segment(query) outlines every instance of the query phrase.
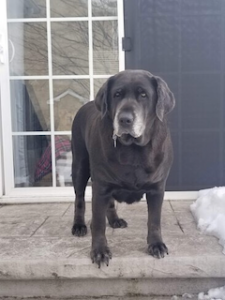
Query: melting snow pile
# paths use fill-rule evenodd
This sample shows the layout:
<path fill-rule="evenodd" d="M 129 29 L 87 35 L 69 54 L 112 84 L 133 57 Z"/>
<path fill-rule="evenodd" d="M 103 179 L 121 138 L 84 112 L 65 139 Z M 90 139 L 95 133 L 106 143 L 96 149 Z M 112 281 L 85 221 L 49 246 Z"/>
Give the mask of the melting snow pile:
<path fill-rule="evenodd" d="M 224 287 L 218 288 L 210 289 L 207 294 L 201 293 L 198 295 L 198 299 L 201 300 L 206 300 L 210 299 L 208 300 L 215 299 L 215 300 L 218 299 L 225 300 L 225 285 Z"/>
<path fill-rule="evenodd" d="M 197 200 L 191 206 L 191 211 L 197 223 L 199 229 L 204 233 L 216 236 L 219 240 L 219 242 L 223 247 L 223 254 L 225 254 L 225 187 L 215 187 L 215 188 L 204 190 L 200 190 L 198 196 Z"/>
<path fill-rule="evenodd" d="M 199 229 L 204 233 L 216 236 L 219 240 L 219 242 L 223 247 L 223 254 L 225 254 L 225 187 L 215 187 L 215 188 L 204 190 L 200 190 L 198 196 L 197 200 L 191 206 L 191 211 L 197 223 Z M 218 299 L 225 300 L 225 286 L 220 288 L 210 289 L 207 294 L 201 293 L 197 296 L 199 300 Z"/>

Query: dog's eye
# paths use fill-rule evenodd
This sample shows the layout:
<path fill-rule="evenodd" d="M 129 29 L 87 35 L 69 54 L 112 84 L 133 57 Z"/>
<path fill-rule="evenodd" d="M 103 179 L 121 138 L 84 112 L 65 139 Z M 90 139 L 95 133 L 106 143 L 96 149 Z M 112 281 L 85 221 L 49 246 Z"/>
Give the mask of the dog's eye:
<path fill-rule="evenodd" d="M 145 98 L 147 96 L 145 92 L 142 92 L 141 95 L 141 97 Z"/>
<path fill-rule="evenodd" d="M 114 96 L 116 97 L 120 97 L 121 93 L 120 92 L 116 92 Z"/>

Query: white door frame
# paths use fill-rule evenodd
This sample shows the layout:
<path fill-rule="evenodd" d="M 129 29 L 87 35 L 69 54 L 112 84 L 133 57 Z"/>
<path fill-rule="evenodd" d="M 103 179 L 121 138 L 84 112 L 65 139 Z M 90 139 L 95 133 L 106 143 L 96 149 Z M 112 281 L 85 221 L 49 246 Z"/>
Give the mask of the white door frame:
<path fill-rule="evenodd" d="M 7 35 L 8 37 L 7 26 L 6 1 L 0 1 L 0 39 L 2 50 L 0 66 L 0 72 L 1 98 L 0 96 L 1 106 L 0 112 L 1 114 L 0 118 L 1 122 L 1 132 L 0 136 L 2 139 L 2 156 L 1 171 L 3 178 L 3 188 L 4 194 L 9 194 L 14 187 L 13 164 L 12 139 L 11 131 L 12 133 L 11 123 L 10 88 L 9 76 L 8 51 L 8 44 Z"/>
<path fill-rule="evenodd" d="M 12 137 L 10 91 L 8 55 L 7 26 L 6 0 L 0 0 L 0 40 L 3 47 L 3 64 L 0 64 L 0 73 L 1 95 L 0 99 L 1 103 L 0 110 L 0 121 L 2 121 L 2 140 L 3 144 L 2 155 L 2 163 L 1 160 L 1 148 L 0 150 L 0 203 L 29 203 L 52 202 L 70 202 L 74 200 L 74 192 L 72 187 L 60 187 L 14 188 L 13 160 Z M 118 30 L 119 52 L 119 70 L 121 71 L 125 69 L 125 53 L 122 48 L 122 39 L 124 35 L 124 17 L 123 0 L 117 0 L 118 10 Z M 185 199 L 195 199 L 197 195 L 197 192 L 166 192 L 165 198 L 170 200 Z M 86 192 L 87 201 L 91 199 L 91 187 L 87 187 Z M 90 55 L 92 55 L 92 47 L 90 47 Z M 92 81 L 93 83 L 93 74 L 90 74 Z M 50 0 L 46 0 L 48 6 Z M 92 26 L 91 21 L 88 26 Z M 3 188 L 1 185 L 3 179 Z M 91 39 L 88 43 L 92 43 Z M 94 94 L 92 90 L 90 94 Z M 48 26 L 50 26 L 48 20 Z"/>

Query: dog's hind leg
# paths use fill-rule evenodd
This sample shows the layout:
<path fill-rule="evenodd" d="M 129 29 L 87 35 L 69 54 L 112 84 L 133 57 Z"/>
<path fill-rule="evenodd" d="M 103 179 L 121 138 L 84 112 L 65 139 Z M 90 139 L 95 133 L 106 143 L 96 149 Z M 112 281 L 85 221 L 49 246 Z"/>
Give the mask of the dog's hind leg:
<path fill-rule="evenodd" d="M 72 168 L 72 177 L 75 193 L 75 201 L 74 216 L 74 220 L 72 230 L 72 234 L 76 236 L 82 236 L 86 235 L 87 231 L 87 228 L 85 222 L 85 201 L 84 197 L 85 193 L 85 190 L 88 180 L 90 177 L 89 161 L 87 152 L 85 154 L 86 149 L 82 149 L 82 155 L 80 155 L 78 160 L 74 153 Z"/>
<path fill-rule="evenodd" d="M 115 207 L 115 203 L 114 199 L 111 199 L 108 206 L 107 211 L 106 213 L 109 224 L 112 228 L 123 228 L 127 227 L 127 222 L 123 219 L 118 217 Z"/>

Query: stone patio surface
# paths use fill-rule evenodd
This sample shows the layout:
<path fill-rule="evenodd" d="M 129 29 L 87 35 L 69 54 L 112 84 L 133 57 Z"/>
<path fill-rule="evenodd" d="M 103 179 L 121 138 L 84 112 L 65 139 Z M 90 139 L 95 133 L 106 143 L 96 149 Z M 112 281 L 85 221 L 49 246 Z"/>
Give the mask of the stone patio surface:
<path fill-rule="evenodd" d="M 124 218 L 128 223 L 128 227 L 124 229 L 113 229 L 108 226 L 106 234 L 113 257 L 108 267 L 104 266 L 100 269 L 92 263 L 89 257 L 91 238 L 90 227 L 86 237 L 79 238 L 71 235 L 71 230 L 73 218 L 73 204 L 58 203 L 42 204 L 5 205 L 0 207 L 0 296 L 23 296 L 28 280 L 34 292 L 27 296 L 57 296 L 68 297 L 63 292 L 51 293 L 44 290 L 43 286 L 52 285 L 56 280 L 56 286 L 66 284 L 75 288 L 73 282 L 80 282 L 77 295 L 71 287 L 68 296 L 101 296 L 101 292 L 94 293 L 100 279 L 102 294 L 110 296 L 119 296 L 135 294 L 140 295 L 147 295 L 150 289 L 153 295 L 169 295 L 187 293 L 197 293 L 205 289 L 220 286 L 225 280 L 225 257 L 222 253 L 221 248 L 216 238 L 203 235 L 198 231 L 189 208 L 192 201 L 164 201 L 162 216 L 162 231 L 165 242 L 169 250 L 169 255 L 159 260 L 148 255 L 146 251 L 147 221 L 147 204 L 143 201 L 134 205 L 121 204 L 117 205 L 119 216 Z M 86 204 L 86 222 L 90 226 L 91 214 L 91 203 Z M 128 290 L 121 288 L 118 292 L 116 282 L 124 282 L 132 287 Z M 34 284 L 36 282 L 40 283 L 40 295 Z M 10 291 L 12 286 L 17 288 L 16 292 Z M 164 291 L 168 283 L 168 291 Z M 107 285 L 111 290 L 107 292 Z M 22 291 L 18 286 L 20 282 Z"/>

